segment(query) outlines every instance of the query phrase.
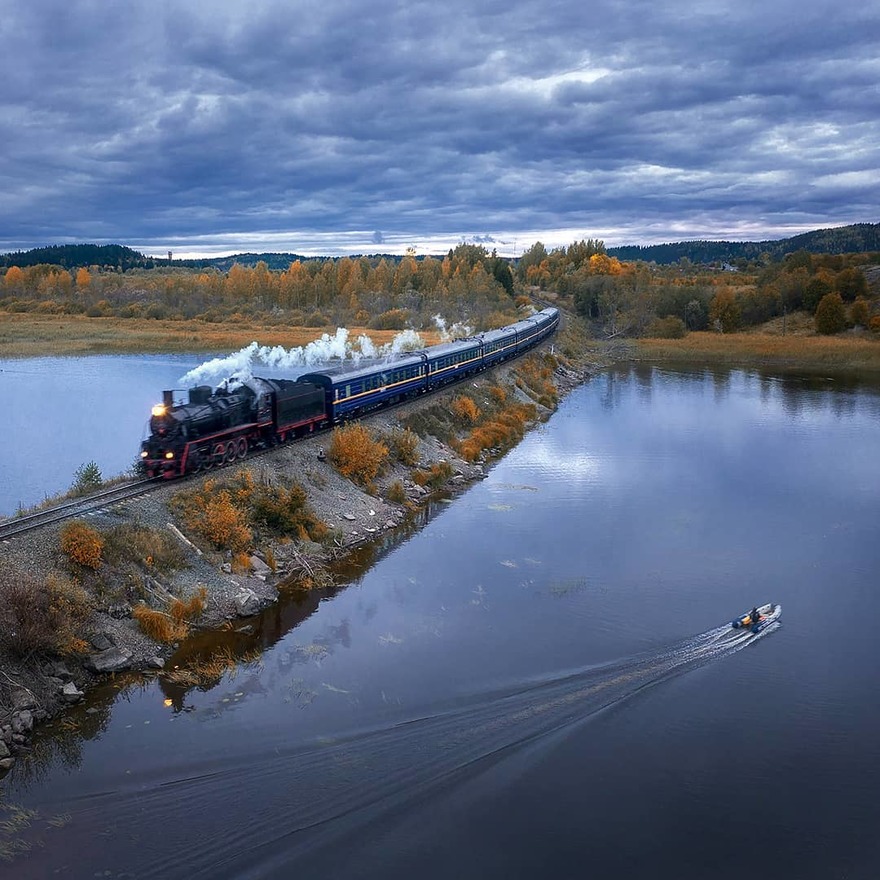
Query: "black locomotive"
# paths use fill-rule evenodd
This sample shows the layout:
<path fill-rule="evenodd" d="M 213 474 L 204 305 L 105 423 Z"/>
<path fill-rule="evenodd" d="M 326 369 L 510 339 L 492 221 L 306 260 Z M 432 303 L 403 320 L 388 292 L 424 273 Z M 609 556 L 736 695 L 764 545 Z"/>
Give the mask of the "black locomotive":
<path fill-rule="evenodd" d="M 357 417 L 377 408 L 433 390 L 465 375 L 472 374 L 516 355 L 540 343 L 557 329 L 559 318 L 558 309 L 549 308 L 507 327 L 365 365 L 341 365 L 306 374 L 295 381 L 254 377 L 244 380 L 232 379 L 213 390 L 207 385 L 190 389 L 188 403 L 175 403 L 173 391 L 163 391 L 163 403 L 153 407 L 148 438 L 142 443 L 141 458 L 146 475 L 171 478 L 225 464 L 245 457 L 251 448 L 263 448 Z"/>

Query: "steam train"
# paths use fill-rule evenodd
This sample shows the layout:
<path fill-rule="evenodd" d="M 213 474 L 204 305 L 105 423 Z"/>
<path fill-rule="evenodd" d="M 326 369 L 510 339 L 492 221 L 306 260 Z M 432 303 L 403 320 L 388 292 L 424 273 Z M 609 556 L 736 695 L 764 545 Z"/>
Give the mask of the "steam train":
<path fill-rule="evenodd" d="M 294 380 L 257 378 L 230 379 L 215 389 L 203 385 L 191 389 L 187 403 L 175 402 L 173 390 L 163 391 L 163 402 L 153 407 L 149 425 L 149 436 L 141 445 L 141 463 L 146 476 L 172 478 L 209 469 L 246 457 L 250 449 L 270 447 L 294 438 L 362 416 L 382 406 L 427 393 L 461 377 L 472 374 L 516 356 L 541 342 L 555 331 L 559 322 L 558 309 L 548 308 L 513 325 L 368 364 L 341 364 L 305 374 Z"/>

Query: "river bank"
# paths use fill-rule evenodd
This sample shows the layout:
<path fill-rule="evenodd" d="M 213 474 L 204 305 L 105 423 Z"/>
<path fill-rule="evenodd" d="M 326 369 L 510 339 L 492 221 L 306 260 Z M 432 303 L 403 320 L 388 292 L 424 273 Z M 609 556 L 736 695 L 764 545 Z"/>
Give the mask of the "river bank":
<path fill-rule="evenodd" d="M 409 426 L 418 426 L 417 467 L 392 460 L 368 490 L 341 476 L 328 460 L 329 434 L 322 434 L 283 447 L 213 476 L 219 482 L 244 472 L 257 485 L 283 485 L 294 481 L 305 490 L 308 510 L 328 531 L 320 542 L 261 535 L 246 556 L 214 550 L 187 532 L 170 503 L 182 488 L 178 483 L 164 486 L 144 498 L 107 508 L 88 518 L 88 527 L 104 533 L 121 527 L 148 530 L 154 534 L 173 535 L 186 564 L 172 573 L 161 572 L 150 558 L 124 577 L 138 581 L 133 589 L 118 572 L 81 572 L 82 585 L 89 590 L 94 608 L 81 635 L 82 650 L 63 659 L 32 654 L 21 658 L 6 652 L 0 658 L 0 768 L 10 769 L 16 756 L 26 752 L 33 727 L 82 699 L 86 690 L 109 675 L 130 670 L 170 676 L 164 665 L 179 642 L 164 642 L 148 637 L 132 616 L 134 593 L 147 605 L 163 610 L 176 600 L 188 602 L 200 594 L 204 600 L 190 628 L 195 631 L 215 629 L 254 614 L 276 601 L 281 591 L 328 583 L 327 566 L 364 544 L 400 529 L 437 491 L 454 492 L 481 478 L 501 449 L 490 449 L 476 461 L 467 461 L 456 448 L 458 438 L 437 437 L 438 414 L 448 413 L 462 390 L 454 388 L 368 419 L 369 430 L 384 437 Z M 71 568 L 60 549 L 60 526 L 10 541 L 4 549 L 8 568 L 43 582 Z M 581 339 L 567 339 L 565 332 L 547 346 L 541 358 L 552 366 L 553 399 L 558 399 L 603 365 L 601 354 Z M 521 377 L 522 361 L 486 373 L 466 385 L 468 395 L 488 411 L 503 389 L 509 404 L 520 402 L 534 408 L 531 426 L 549 417 L 553 407 L 535 402 L 538 396 Z M 468 426 L 461 424 L 459 435 L 468 434 Z"/>
<path fill-rule="evenodd" d="M 880 338 L 868 331 L 855 331 L 831 337 L 818 335 L 801 321 L 790 317 L 784 333 L 782 319 L 777 319 L 765 326 L 761 332 L 746 332 L 726 334 L 706 331 L 689 333 L 681 339 L 662 339 L 646 338 L 633 340 L 631 358 L 659 363 L 736 367 L 819 373 L 834 371 L 880 375 Z"/>
<path fill-rule="evenodd" d="M 161 354 L 194 352 L 226 352 L 247 346 L 257 338 L 261 345 L 291 348 L 307 345 L 323 333 L 334 334 L 337 327 L 309 327 L 243 319 L 232 323 L 214 323 L 196 319 L 185 321 L 149 319 L 94 318 L 82 315 L 46 315 L 30 313 L 0 313 L 0 358 L 40 357 L 50 352 L 55 356 L 71 356 L 93 354 Z M 377 346 L 390 342 L 400 331 L 349 327 L 350 339 L 367 334 Z M 434 344 L 440 339 L 437 331 L 425 331 L 421 333 L 426 345 Z"/>

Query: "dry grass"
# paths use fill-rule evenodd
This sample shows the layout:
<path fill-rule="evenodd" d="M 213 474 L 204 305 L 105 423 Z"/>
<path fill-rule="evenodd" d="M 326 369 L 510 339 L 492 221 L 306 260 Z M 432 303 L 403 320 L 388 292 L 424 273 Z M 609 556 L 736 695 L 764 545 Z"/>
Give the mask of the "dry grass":
<path fill-rule="evenodd" d="M 411 475 L 414 482 L 419 485 L 437 489 L 450 479 L 453 473 L 452 466 L 446 461 L 441 461 L 432 465 L 426 469 L 419 469 L 412 471 Z"/>
<path fill-rule="evenodd" d="M 142 631 L 150 638 L 157 642 L 164 643 L 171 643 L 182 640 L 188 633 L 189 629 L 187 623 L 176 621 L 165 613 L 140 604 L 133 609 L 132 616 L 138 623 Z"/>
<path fill-rule="evenodd" d="M 136 620 L 145 634 L 156 642 L 171 643 L 184 639 L 189 634 L 189 624 L 203 613 L 207 600 L 207 589 L 202 587 L 187 600 L 173 599 L 170 604 L 168 612 L 154 609 L 144 605 L 137 605 L 132 612 L 132 617 Z"/>
<path fill-rule="evenodd" d="M 779 367 L 791 369 L 811 369 L 880 372 L 880 339 L 861 336 L 846 336 L 825 337 L 806 335 L 795 323 L 795 332 L 784 336 L 771 332 L 724 334 L 709 332 L 691 332 L 685 338 L 677 340 L 641 339 L 636 342 L 638 357 L 647 360 Z"/>
<path fill-rule="evenodd" d="M 549 354 L 531 354 L 518 363 L 513 373 L 517 387 L 538 403 L 547 408 L 554 409 L 558 401 L 558 391 L 553 380 L 553 373 L 557 365 L 555 357 Z"/>
<path fill-rule="evenodd" d="M 143 319 L 93 318 L 80 315 L 42 315 L 31 313 L 0 313 L 0 357 L 30 357 L 52 355 L 185 352 L 220 352 L 240 349 L 256 339 L 262 344 L 271 346 L 298 347 L 311 342 L 325 332 L 335 333 L 335 326 L 317 328 L 271 325 L 256 321 L 220 325 L 196 319 L 179 321 Z M 391 341 L 399 331 L 349 328 L 352 340 L 361 334 L 368 335 L 377 346 Z M 422 332 L 422 337 L 429 346 L 439 340 L 438 333 Z"/>
<path fill-rule="evenodd" d="M 168 574 L 186 567 L 186 556 L 178 541 L 168 533 L 134 523 L 125 523 L 113 527 L 104 533 L 104 557 L 108 564 L 120 567 L 130 562 L 150 571 Z"/>
<path fill-rule="evenodd" d="M 387 446 L 398 462 L 411 467 L 419 463 L 419 436 L 409 428 L 396 428 L 381 438 Z"/>

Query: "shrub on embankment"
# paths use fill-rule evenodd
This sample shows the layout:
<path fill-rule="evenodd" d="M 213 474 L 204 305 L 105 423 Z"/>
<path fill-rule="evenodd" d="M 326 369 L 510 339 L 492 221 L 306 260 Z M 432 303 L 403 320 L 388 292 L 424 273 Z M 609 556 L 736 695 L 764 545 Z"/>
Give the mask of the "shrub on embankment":
<path fill-rule="evenodd" d="M 231 551 L 236 554 L 244 553 L 255 543 L 254 529 L 262 529 L 274 535 L 307 540 L 319 541 L 327 534 L 327 527 L 308 509 L 306 491 L 296 483 L 285 484 L 255 480 L 251 470 L 243 468 L 222 482 L 217 479 L 209 478 L 192 488 L 180 490 L 171 498 L 170 505 L 189 533 L 208 542 L 214 549 Z"/>
<path fill-rule="evenodd" d="M 201 587 L 187 599 L 173 598 L 168 602 L 166 611 L 152 608 L 145 605 L 137 605 L 132 612 L 132 617 L 137 620 L 143 632 L 155 641 L 165 643 L 180 641 L 188 635 L 191 623 L 201 616 L 206 606 L 207 598 L 207 591 L 205 587 Z"/>
<path fill-rule="evenodd" d="M 329 459 L 338 472 L 364 488 L 370 489 L 374 480 L 381 472 L 389 457 L 389 447 L 375 436 L 368 427 L 359 422 L 354 422 L 334 429 L 329 447 Z"/>
<path fill-rule="evenodd" d="M 5 647 L 17 655 L 24 657 L 35 654 L 70 654 L 83 652 L 87 646 L 78 636 L 92 611 L 91 599 L 82 587 L 60 575 L 53 574 L 43 580 L 25 572 L 17 572 L 5 567 L 0 570 L 0 639 Z"/>

